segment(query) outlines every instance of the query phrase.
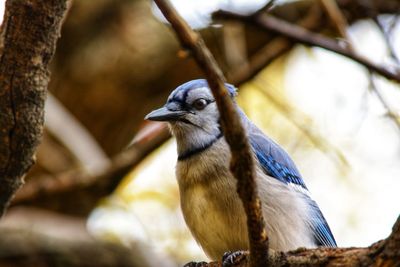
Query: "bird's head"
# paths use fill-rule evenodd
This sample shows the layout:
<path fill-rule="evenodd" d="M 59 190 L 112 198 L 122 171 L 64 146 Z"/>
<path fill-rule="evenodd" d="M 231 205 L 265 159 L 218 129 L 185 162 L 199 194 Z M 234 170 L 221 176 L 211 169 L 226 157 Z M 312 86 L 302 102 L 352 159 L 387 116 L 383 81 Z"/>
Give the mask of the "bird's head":
<path fill-rule="evenodd" d="M 165 121 L 169 123 L 171 131 L 177 140 L 178 146 L 178 152 L 187 150 L 191 147 L 200 146 L 221 135 L 221 132 L 219 120 L 220 116 L 213 96 L 205 79 L 199 79 L 190 81 L 177 87 L 169 96 L 166 104 L 162 107 L 148 114 L 144 119 L 156 121 Z M 225 84 L 232 98 L 236 95 L 236 91 L 235 87 L 229 84 Z"/>

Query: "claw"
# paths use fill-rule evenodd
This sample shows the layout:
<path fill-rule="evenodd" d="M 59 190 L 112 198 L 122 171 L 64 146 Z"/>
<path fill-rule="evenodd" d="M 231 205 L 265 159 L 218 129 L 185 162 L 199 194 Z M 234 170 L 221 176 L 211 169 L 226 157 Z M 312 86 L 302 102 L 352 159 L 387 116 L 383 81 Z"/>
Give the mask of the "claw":
<path fill-rule="evenodd" d="M 222 263 L 225 262 L 226 258 L 230 256 L 233 252 L 232 251 L 228 251 L 224 253 L 222 257 Z"/>
<path fill-rule="evenodd" d="M 194 261 L 186 263 L 183 267 L 203 267 L 207 265 L 207 262 L 192 262 Z"/>
<path fill-rule="evenodd" d="M 235 266 L 243 261 L 246 257 L 248 253 L 247 251 L 237 251 L 233 252 L 230 251 L 226 252 L 225 252 L 222 258 L 222 267 L 230 267 Z"/>

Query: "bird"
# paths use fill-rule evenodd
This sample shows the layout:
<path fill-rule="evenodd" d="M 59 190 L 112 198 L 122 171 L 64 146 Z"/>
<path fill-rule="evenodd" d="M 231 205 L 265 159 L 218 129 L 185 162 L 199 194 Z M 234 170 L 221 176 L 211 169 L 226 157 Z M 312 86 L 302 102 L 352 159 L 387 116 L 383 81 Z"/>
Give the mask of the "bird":
<path fill-rule="evenodd" d="M 164 106 L 149 113 L 144 119 L 168 122 L 171 133 L 176 138 L 178 158 L 175 171 L 179 189 L 181 209 L 187 226 L 198 243 L 211 260 L 218 260 L 228 251 L 248 251 L 249 245 L 245 212 L 236 189 L 236 181 L 229 168 L 231 154 L 220 123 L 220 113 L 206 79 L 195 79 L 187 82 L 177 87 L 169 96 Z M 328 224 L 317 204 L 312 198 L 298 169 L 286 151 L 251 122 L 235 101 L 237 90 L 233 85 L 225 83 L 226 88 L 240 117 L 250 144 L 255 163 L 255 178 L 262 207 L 262 213 L 265 220 L 265 228 L 269 238 L 269 248 L 278 251 L 289 251 L 300 247 L 313 248 L 322 246 L 329 247 L 337 247 L 336 242 Z"/>

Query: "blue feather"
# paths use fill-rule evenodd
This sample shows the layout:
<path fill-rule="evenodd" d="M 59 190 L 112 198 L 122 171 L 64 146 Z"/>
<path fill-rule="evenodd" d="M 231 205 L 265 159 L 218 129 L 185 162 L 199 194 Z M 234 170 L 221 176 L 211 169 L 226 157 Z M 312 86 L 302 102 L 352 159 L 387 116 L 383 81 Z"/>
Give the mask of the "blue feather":
<path fill-rule="evenodd" d="M 268 175 L 286 184 L 292 184 L 301 187 L 300 193 L 302 193 L 307 200 L 310 206 L 312 218 L 311 219 L 311 226 L 314 232 L 314 237 L 318 246 L 322 246 L 337 247 L 336 243 L 332 233 L 324 217 L 315 201 L 307 194 L 308 190 L 301 176 L 294 163 L 286 152 L 277 144 L 272 140 L 263 134 L 257 127 L 251 124 L 248 130 L 249 134 L 249 139 L 253 150 L 264 172 Z"/>
<path fill-rule="evenodd" d="M 317 245 L 321 246 L 336 247 L 337 245 L 332 233 L 323 215 L 315 201 L 310 198 L 309 199 L 309 203 L 312 208 L 314 212 L 313 221 L 314 237 L 317 241 Z"/>

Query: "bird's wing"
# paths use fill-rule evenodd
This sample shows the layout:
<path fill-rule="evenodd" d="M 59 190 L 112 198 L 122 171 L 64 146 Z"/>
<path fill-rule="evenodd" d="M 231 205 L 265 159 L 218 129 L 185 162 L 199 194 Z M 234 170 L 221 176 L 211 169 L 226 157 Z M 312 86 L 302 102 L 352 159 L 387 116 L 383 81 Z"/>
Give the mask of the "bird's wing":
<path fill-rule="evenodd" d="M 251 124 L 248 128 L 249 139 L 253 150 L 264 172 L 268 175 L 275 178 L 293 188 L 304 195 L 304 197 L 308 200 L 313 216 L 311 221 L 312 227 L 314 231 L 314 235 L 317 245 L 322 246 L 337 247 L 335 240 L 327 223 L 316 202 L 310 197 L 309 192 L 296 166 L 287 153 L 277 144 L 271 139 L 263 134 L 256 126 Z"/>

